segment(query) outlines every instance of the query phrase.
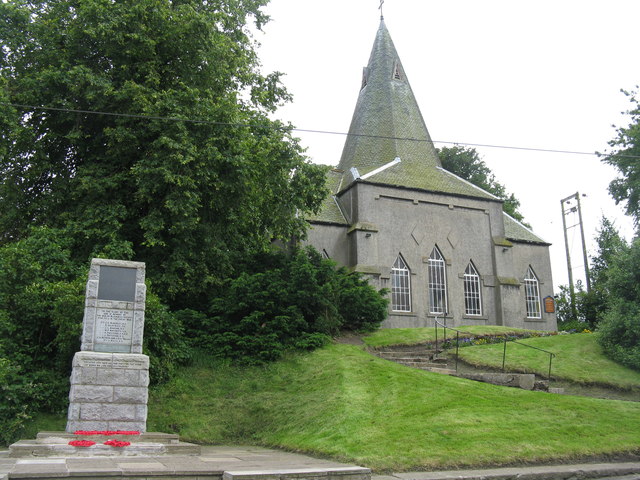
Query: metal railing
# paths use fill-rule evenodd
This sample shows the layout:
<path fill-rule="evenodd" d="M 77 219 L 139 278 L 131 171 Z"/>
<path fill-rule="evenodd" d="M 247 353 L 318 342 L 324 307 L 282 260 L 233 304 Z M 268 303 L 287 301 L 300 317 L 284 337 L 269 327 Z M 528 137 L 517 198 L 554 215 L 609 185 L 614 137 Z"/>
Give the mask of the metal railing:
<path fill-rule="evenodd" d="M 456 332 L 456 343 L 455 366 L 456 373 L 458 369 L 459 343 L 459 339 L 460 333 L 474 336 L 478 335 L 471 332 L 467 332 L 450 327 L 440 322 L 435 317 L 435 351 L 438 352 L 438 325 L 443 328 L 443 338 L 442 345 L 447 341 L 446 330 L 448 329 Z M 502 368 L 502 372 L 505 372 L 506 358 L 507 342 L 510 342 L 543 352 L 549 355 L 548 380 L 551 381 L 552 360 L 556 355 L 552 352 L 530 345 L 511 339 L 506 335 L 496 335 L 503 337 L 504 348 L 503 349 Z"/>

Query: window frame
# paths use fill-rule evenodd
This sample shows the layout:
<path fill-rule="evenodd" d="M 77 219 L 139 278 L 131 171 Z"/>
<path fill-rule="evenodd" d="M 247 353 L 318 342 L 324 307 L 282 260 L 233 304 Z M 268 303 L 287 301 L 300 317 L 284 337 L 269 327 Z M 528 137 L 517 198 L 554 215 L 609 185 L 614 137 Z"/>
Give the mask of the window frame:
<path fill-rule="evenodd" d="M 465 309 L 465 316 L 482 316 L 482 294 L 481 289 L 480 276 L 475 266 L 470 260 L 464 272 L 463 281 L 463 286 Z"/>
<path fill-rule="evenodd" d="M 435 245 L 428 259 L 428 285 L 429 307 L 429 313 L 433 315 L 446 315 L 448 311 L 447 278 L 446 271 L 446 263 L 440 249 Z"/>
<path fill-rule="evenodd" d="M 541 319 L 542 317 L 539 282 L 538 278 L 531 266 L 530 265 L 524 278 L 526 314 L 526 318 L 531 319 Z"/>
<path fill-rule="evenodd" d="M 401 254 L 398 255 L 391 269 L 391 308 L 393 312 L 407 313 L 412 311 L 411 284 L 411 271 Z M 396 280 L 398 280 L 398 284 L 396 286 Z M 401 265 L 398 265 L 400 261 Z M 406 307 L 407 309 L 401 308 Z"/>

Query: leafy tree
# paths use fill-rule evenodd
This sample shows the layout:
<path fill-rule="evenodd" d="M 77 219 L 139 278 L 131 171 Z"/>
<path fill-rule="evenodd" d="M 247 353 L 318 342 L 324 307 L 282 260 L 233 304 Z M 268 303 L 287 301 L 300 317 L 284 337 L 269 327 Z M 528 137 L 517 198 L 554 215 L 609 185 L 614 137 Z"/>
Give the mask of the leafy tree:
<path fill-rule="evenodd" d="M 591 287 L 589 292 L 581 292 L 577 307 L 581 315 L 589 324 L 590 328 L 595 328 L 603 318 L 608 308 L 608 301 L 611 294 L 608 287 L 609 269 L 615 260 L 627 247 L 627 243 L 620 235 L 618 230 L 613 222 L 603 216 L 596 236 L 596 253 L 591 256 L 590 277 Z"/>
<path fill-rule="evenodd" d="M 507 193 L 506 187 L 497 181 L 494 175 L 486 165 L 474 148 L 457 146 L 445 147 L 441 149 L 437 149 L 443 168 L 460 177 L 500 198 L 504 202 L 503 206 L 503 210 L 512 217 L 529 227 L 528 223 L 524 223 L 524 217 L 518 210 L 520 206 L 520 201 L 512 194 Z"/>
<path fill-rule="evenodd" d="M 616 132 L 617 136 L 608 143 L 613 150 L 604 156 L 603 161 L 617 168 L 621 176 L 610 183 L 609 190 L 616 203 L 626 202 L 626 213 L 634 218 L 636 226 L 640 226 L 640 104 L 637 97 L 638 92 L 621 90 L 629 99 L 632 105 L 627 112 L 631 118 L 628 127 L 617 127 Z"/>
<path fill-rule="evenodd" d="M 73 260 L 81 263 L 100 253 L 144 261 L 157 290 L 176 306 L 196 305 L 233 270 L 240 257 L 265 249 L 273 238 L 303 237 L 306 225 L 299 212 L 315 211 L 324 197 L 324 168 L 309 164 L 287 126 L 267 116 L 290 97 L 280 83 L 280 73 L 261 74 L 254 41 L 248 31 L 251 24 L 260 29 L 268 19 L 261 10 L 268 0 L 126 0 L 117 2 L 61 0 L 0 1 L 0 101 L 4 102 L 0 115 L 0 212 L 0 243 L 6 244 L 27 236 L 33 224 L 55 228 L 70 239 Z"/>
<path fill-rule="evenodd" d="M 599 341 L 605 352 L 613 359 L 632 368 L 640 370 L 640 239 L 636 239 L 630 246 L 626 247 L 615 256 L 608 270 L 607 288 L 609 293 L 608 308 L 603 320 L 599 326 Z"/>

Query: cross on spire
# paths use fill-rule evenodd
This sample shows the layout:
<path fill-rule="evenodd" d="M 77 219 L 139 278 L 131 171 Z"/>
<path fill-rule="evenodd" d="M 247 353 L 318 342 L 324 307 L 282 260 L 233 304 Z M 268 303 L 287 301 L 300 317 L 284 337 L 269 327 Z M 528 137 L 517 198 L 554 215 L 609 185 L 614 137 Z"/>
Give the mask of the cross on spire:
<path fill-rule="evenodd" d="M 379 7 L 378 7 L 381 13 L 380 15 L 380 19 L 383 20 L 384 17 L 383 16 L 382 7 L 384 3 L 384 0 L 380 0 L 380 4 Z"/>

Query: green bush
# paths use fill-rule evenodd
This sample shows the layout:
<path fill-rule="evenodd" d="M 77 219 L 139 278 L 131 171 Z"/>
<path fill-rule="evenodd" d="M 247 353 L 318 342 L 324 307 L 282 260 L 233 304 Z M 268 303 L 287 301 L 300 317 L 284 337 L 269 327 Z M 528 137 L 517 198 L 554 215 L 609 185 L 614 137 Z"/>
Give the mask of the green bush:
<path fill-rule="evenodd" d="M 207 350 L 217 356 L 235 359 L 247 363 L 260 363 L 278 359 L 286 350 L 297 349 L 309 350 L 322 345 L 342 329 L 363 331 L 377 328 L 386 315 L 387 300 L 383 296 L 386 292 L 377 292 L 360 276 L 335 267 L 333 262 L 323 259 L 315 249 L 309 248 L 295 251 L 289 254 L 279 250 L 260 254 L 247 261 L 243 268 L 245 271 L 233 279 L 229 279 L 211 302 L 209 314 L 205 316 L 192 310 L 178 312 L 195 347 Z"/>
<path fill-rule="evenodd" d="M 620 252 L 616 256 L 607 272 L 608 277 L 607 288 L 610 293 L 608 303 L 610 307 L 598 327 L 599 335 L 599 341 L 607 355 L 614 360 L 631 368 L 640 370 L 640 239 L 636 239 L 630 246 L 626 247 Z"/>
<path fill-rule="evenodd" d="M 640 370 L 640 304 L 621 301 L 612 304 L 610 309 L 599 326 L 599 342 L 608 356 L 617 362 L 636 370 Z"/>
<path fill-rule="evenodd" d="M 0 445 L 7 445 L 18 439 L 25 425 L 25 422 L 29 420 L 33 411 L 31 400 L 36 388 L 25 376 L 20 374 L 20 368 L 9 361 L 8 359 L 0 357 Z"/>

